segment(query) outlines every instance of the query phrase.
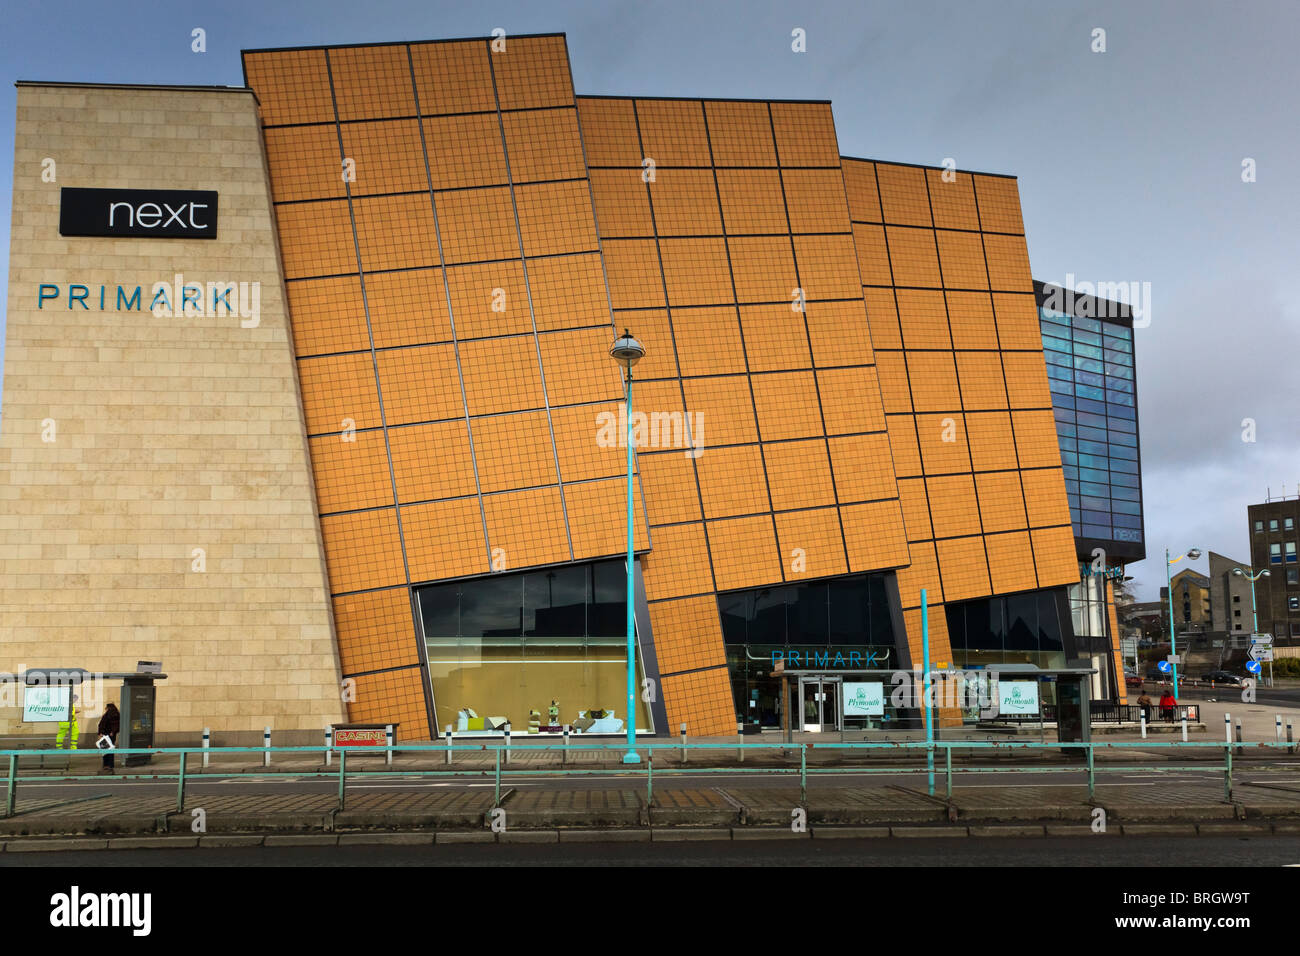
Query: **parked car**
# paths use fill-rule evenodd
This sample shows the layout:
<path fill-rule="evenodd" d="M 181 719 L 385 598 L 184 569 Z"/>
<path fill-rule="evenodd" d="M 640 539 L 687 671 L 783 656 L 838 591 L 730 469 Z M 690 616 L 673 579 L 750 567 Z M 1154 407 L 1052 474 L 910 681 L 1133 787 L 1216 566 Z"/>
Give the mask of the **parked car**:
<path fill-rule="evenodd" d="M 1163 673 L 1157 668 L 1149 668 L 1146 673 L 1146 681 L 1163 682 L 1168 683 L 1172 681 L 1172 671 L 1169 673 Z M 1185 673 L 1179 673 L 1178 679 L 1180 686 L 1187 678 Z"/>
<path fill-rule="evenodd" d="M 1221 683 L 1233 685 L 1239 685 L 1243 683 L 1242 678 L 1227 671 L 1219 670 L 1204 674 L 1201 679 L 1207 682 Z"/>
<path fill-rule="evenodd" d="M 1130 672 L 1125 672 L 1125 680 L 1126 686 L 1133 687 L 1142 685 L 1143 681 L 1136 672 Z"/>

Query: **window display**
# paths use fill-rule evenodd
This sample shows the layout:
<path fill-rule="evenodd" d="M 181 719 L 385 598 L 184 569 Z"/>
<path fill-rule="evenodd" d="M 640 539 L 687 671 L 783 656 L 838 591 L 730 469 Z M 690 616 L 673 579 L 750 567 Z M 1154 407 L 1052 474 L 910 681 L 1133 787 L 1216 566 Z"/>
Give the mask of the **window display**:
<path fill-rule="evenodd" d="M 560 733 L 566 723 L 578 734 L 626 733 L 626 573 L 623 561 L 606 561 L 434 585 L 417 590 L 438 726 L 460 733 L 502 733 L 508 722 L 514 735 Z M 650 733 L 653 724 L 646 703 L 638 700 L 636 731 Z M 636 684 L 642 687 L 642 667 L 638 648 Z"/>

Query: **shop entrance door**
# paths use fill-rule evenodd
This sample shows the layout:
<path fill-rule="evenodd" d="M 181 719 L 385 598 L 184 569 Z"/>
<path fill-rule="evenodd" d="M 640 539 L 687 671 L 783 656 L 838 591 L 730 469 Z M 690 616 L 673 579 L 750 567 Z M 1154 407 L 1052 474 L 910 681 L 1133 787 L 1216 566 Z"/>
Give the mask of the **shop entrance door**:
<path fill-rule="evenodd" d="M 838 731 L 840 727 L 840 709 L 839 705 L 840 677 L 807 677 L 800 679 L 800 697 L 802 712 L 802 729 L 807 732 L 825 732 Z"/>

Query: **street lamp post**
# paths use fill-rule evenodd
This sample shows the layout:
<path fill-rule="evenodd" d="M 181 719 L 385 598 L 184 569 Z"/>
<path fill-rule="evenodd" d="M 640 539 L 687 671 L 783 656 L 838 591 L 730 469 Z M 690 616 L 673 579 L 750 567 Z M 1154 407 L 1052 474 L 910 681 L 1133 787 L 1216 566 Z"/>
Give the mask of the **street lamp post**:
<path fill-rule="evenodd" d="M 626 716 L 628 750 L 621 761 L 626 764 L 640 763 L 640 759 L 635 749 L 635 698 L 634 601 L 633 446 L 632 404 L 632 368 L 645 354 L 645 348 L 625 329 L 622 336 L 614 341 L 609 354 L 624 370 L 626 378 L 627 455 L 627 541 L 626 636 L 626 669 L 627 691 Z"/>
<path fill-rule="evenodd" d="M 1173 683 L 1173 694 L 1176 702 L 1179 697 L 1176 642 L 1176 634 L 1173 609 L 1173 595 L 1170 570 L 1172 565 L 1186 557 L 1192 560 L 1198 560 L 1202 552 L 1197 548 L 1192 548 L 1183 554 L 1171 560 L 1169 556 L 1169 551 L 1166 547 L 1167 592 L 1169 603 L 1171 650 L 1170 657 L 1174 659 L 1171 660 Z"/>
<path fill-rule="evenodd" d="M 1266 568 L 1252 576 L 1253 567 L 1246 569 L 1234 568 L 1232 572 L 1235 576 L 1245 577 L 1251 582 L 1252 606 L 1252 635 L 1258 635 L 1258 622 L 1255 583 L 1259 578 L 1270 576 L 1270 571 Z M 1273 686 L 1273 678 L 1272 663 L 1270 659 L 1269 678 L 1269 687 Z"/>

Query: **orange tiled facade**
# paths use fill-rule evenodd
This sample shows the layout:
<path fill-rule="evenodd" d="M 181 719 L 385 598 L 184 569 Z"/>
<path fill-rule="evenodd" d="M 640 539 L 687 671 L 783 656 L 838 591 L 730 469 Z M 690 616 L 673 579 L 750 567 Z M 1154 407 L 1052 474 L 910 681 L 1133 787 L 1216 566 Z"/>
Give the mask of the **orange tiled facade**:
<path fill-rule="evenodd" d="M 648 351 L 635 371 L 634 406 L 685 432 L 637 449 L 635 516 L 645 603 L 641 650 L 651 643 L 669 729 L 686 722 L 694 736 L 736 732 L 717 593 L 864 572 L 896 573 L 908 646 L 920 655 L 920 589 L 928 591 L 934 660 L 950 659 L 943 603 L 1077 583 L 1078 571 L 1015 180 L 841 158 L 829 103 L 575 97 L 563 36 L 509 37 L 501 51 L 489 39 L 244 53 L 245 74 L 260 107 L 340 658 L 352 720 L 399 721 L 404 738 L 428 736 L 435 713 L 410 589 L 415 585 L 619 556 L 625 547 L 625 450 L 596 440 L 602 413 L 618 414 L 624 384 L 606 352 L 616 330 L 631 329 Z"/>

